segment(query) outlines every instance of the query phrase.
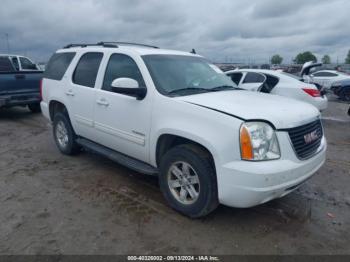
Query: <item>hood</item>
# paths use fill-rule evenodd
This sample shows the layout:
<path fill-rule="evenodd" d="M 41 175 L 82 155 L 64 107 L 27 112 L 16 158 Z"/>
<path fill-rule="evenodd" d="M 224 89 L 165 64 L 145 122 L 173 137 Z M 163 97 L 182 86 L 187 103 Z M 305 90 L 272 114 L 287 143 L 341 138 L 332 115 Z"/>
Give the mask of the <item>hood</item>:
<path fill-rule="evenodd" d="M 212 110 L 231 115 L 234 117 L 244 120 L 264 120 L 273 124 L 277 129 L 281 129 L 295 127 L 310 122 L 319 116 L 319 111 L 312 105 L 299 101 L 275 95 L 252 92 L 240 90 L 236 90 L 234 91 L 225 91 L 200 94 L 180 97 L 177 97 L 176 99 Z"/>

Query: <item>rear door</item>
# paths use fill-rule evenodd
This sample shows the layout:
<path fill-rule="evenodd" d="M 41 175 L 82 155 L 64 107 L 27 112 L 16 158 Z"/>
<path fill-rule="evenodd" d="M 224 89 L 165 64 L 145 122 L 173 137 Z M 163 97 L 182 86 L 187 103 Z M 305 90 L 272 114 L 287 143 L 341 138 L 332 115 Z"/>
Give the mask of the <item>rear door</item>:
<path fill-rule="evenodd" d="M 243 79 L 239 85 L 240 88 L 251 91 L 260 91 L 261 88 L 266 80 L 266 76 L 262 74 L 254 72 L 247 72 L 244 76 L 244 78 Z"/>
<path fill-rule="evenodd" d="M 92 140 L 95 136 L 93 130 L 94 125 L 93 121 L 95 102 L 95 83 L 103 56 L 103 52 L 85 52 L 87 53 L 82 53 L 74 70 L 68 80 L 68 84 L 64 87 L 65 89 L 64 94 L 69 105 L 68 106 L 71 119 L 75 132 L 79 135 Z"/>

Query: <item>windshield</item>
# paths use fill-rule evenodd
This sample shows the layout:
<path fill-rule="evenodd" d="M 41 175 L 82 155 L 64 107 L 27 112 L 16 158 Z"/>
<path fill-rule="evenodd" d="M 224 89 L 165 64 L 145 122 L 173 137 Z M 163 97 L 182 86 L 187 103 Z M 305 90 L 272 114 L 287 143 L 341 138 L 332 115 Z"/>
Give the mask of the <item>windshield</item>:
<path fill-rule="evenodd" d="M 230 78 L 223 74 L 221 70 L 214 65 L 211 64 L 203 58 L 199 57 L 176 55 L 145 55 L 143 58 L 155 84 L 158 91 L 163 94 L 169 96 L 180 96 L 208 92 L 227 90 L 233 90 L 238 87 L 232 82 Z"/>

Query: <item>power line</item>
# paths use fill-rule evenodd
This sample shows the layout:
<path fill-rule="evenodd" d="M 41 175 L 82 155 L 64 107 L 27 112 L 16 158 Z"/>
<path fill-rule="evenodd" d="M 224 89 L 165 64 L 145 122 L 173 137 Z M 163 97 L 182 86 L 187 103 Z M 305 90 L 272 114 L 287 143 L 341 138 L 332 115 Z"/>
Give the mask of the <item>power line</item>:
<path fill-rule="evenodd" d="M 7 33 L 5 33 L 6 40 L 7 46 L 7 52 L 10 53 L 10 49 L 9 38 L 9 34 Z"/>

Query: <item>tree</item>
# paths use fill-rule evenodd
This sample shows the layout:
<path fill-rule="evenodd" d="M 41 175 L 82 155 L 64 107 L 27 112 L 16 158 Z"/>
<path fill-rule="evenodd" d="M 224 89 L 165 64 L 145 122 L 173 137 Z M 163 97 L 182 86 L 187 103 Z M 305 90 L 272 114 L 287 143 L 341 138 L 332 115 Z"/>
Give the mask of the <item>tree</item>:
<path fill-rule="evenodd" d="M 271 64 L 281 64 L 283 60 L 283 59 L 280 55 L 276 54 L 277 55 L 273 55 L 271 59 Z"/>
<path fill-rule="evenodd" d="M 350 50 L 349 50 L 346 58 L 345 61 L 346 64 L 350 64 Z"/>
<path fill-rule="evenodd" d="M 309 51 L 305 51 L 307 52 L 300 53 L 295 57 L 294 62 L 294 63 L 299 64 L 303 64 L 310 61 L 317 62 L 317 59 L 315 55 Z"/>
<path fill-rule="evenodd" d="M 325 64 L 331 64 L 331 59 L 329 55 L 324 55 L 322 59 L 322 63 Z"/>

